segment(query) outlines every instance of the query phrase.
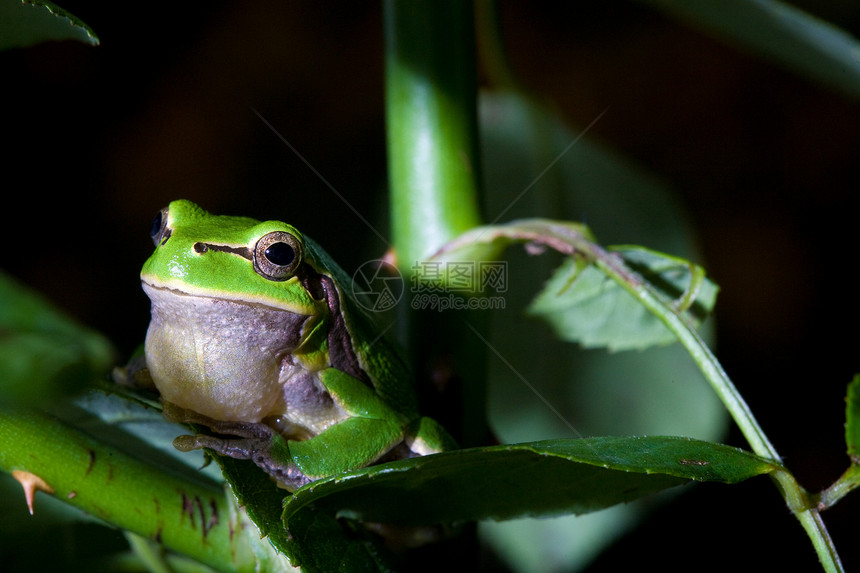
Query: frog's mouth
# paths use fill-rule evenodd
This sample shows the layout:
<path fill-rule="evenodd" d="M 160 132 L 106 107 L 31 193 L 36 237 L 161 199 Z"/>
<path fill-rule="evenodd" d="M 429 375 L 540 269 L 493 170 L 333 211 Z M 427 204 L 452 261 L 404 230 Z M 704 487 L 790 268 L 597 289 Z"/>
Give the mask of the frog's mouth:
<path fill-rule="evenodd" d="M 149 298 L 155 303 L 154 297 L 158 298 L 172 295 L 178 297 L 198 298 L 213 301 L 223 301 L 239 305 L 257 306 L 269 309 L 273 312 L 280 312 L 299 315 L 308 317 L 314 314 L 312 310 L 299 307 L 287 307 L 271 299 L 260 297 L 256 298 L 246 295 L 233 297 L 222 292 L 193 286 L 178 282 L 170 282 L 142 275 L 141 280 L 142 288 Z"/>
<path fill-rule="evenodd" d="M 219 300 L 239 304 L 259 306 L 270 308 L 273 312 L 281 310 L 276 306 L 262 302 L 243 300 L 236 298 L 231 298 L 220 293 L 209 291 L 202 289 L 190 289 L 186 287 L 180 288 L 175 285 L 170 285 L 145 279 L 141 279 L 141 284 L 144 291 L 153 303 L 157 303 L 156 299 L 160 299 L 171 296 L 180 297 L 187 297 L 188 299 Z"/>

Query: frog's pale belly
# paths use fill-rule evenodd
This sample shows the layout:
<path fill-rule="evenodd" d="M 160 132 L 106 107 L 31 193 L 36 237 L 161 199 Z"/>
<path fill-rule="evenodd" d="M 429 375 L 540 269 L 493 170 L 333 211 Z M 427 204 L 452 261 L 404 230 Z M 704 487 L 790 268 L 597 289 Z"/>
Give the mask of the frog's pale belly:
<path fill-rule="evenodd" d="M 155 384 L 164 399 L 179 406 L 218 420 L 231 421 L 258 422 L 269 416 L 284 414 L 285 409 L 284 380 L 292 376 L 296 368 L 288 356 L 301 344 L 303 327 L 309 317 L 266 306 L 186 294 L 170 289 L 154 287 L 145 283 L 143 287 L 152 302 L 152 317 L 146 338 L 146 362 Z"/>

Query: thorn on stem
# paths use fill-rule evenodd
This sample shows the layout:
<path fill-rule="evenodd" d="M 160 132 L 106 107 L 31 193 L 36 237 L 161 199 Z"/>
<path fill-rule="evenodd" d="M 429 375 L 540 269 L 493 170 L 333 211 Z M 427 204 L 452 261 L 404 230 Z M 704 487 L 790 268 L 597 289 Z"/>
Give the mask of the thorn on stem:
<path fill-rule="evenodd" d="M 49 494 L 53 494 L 54 490 L 40 477 L 32 473 L 15 469 L 12 473 L 12 477 L 20 483 L 24 491 L 25 497 L 30 514 L 33 515 L 34 511 L 33 506 L 33 502 L 36 491 L 42 491 Z"/>

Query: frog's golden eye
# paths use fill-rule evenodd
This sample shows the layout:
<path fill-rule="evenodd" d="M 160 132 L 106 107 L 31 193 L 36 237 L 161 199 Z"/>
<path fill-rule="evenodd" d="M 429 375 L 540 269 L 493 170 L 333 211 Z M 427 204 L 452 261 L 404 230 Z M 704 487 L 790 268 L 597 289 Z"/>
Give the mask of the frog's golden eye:
<path fill-rule="evenodd" d="M 281 231 L 274 231 L 263 236 L 256 243 L 253 254 L 253 262 L 255 271 L 265 278 L 277 281 L 287 280 L 294 274 L 301 262 L 302 256 L 302 248 L 301 243 L 297 237 L 289 233 Z"/>
<path fill-rule="evenodd" d="M 164 208 L 156 215 L 152 223 L 150 234 L 154 244 L 157 247 L 165 242 L 170 237 L 171 231 L 167 226 L 168 216 L 168 209 Z"/>

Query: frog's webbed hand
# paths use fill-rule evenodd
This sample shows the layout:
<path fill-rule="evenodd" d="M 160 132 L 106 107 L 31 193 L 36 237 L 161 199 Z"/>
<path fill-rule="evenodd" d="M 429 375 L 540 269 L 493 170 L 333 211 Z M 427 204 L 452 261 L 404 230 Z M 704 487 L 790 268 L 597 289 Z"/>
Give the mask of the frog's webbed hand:
<path fill-rule="evenodd" d="M 436 452 L 446 448 L 438 445 L 444 431 L 430 419 L 422 418 L 411 421 L 385 403 L 380 396 L 359 379 L 331 367 L 319 372 L 320 379 L 347 417 L 333 424 L 318 434 L 307 439 L 294 440 L 266 424 L 220 421 L 165 403 L 164 416 L 173 421 L 198 424 L 208 427 L 214 435 L 179 436 L 173 445 L 183 451 L 205 448 L 224 456 L 252 461 L 287 489 L 294 490 L 314 480 L 387 460 Z"/>
<path fill-rule="evenodd" d="M 207 427 L 212 432 L 221 436 L 202 434 L 178 436 L 172 444 L 179 450 L 186 452 L 193 450 L 206 448 L 220 455 L 238 459 L 249 460 L 265 471 L 284 487 L 292 491 L 312 481 L 293 463 L 288 441 L 266 424 L 224 421 L 216 420 L 171 404 L 164 403 L 164 414 L 167 419 L 175 422 L 199 424 Z"/>
<path fill-rule="evenodd" d="M 228 422 L 216 420 L 165 403 L 164 416 L 173 421 L 198 424 L 208 428 L 213 435 L 180 436 L 174 442 L 174 446 L 183 451 L 205 448 L 225 456 L 252 461 L 286 488 L 292 490 L 318 479 L 374 463 L 387 454 L 403 441 L 405 424 L 392 409 L 383 403 L 378 395 L 363 382 L 344 372 L 329 368 L 318 372 L 325 385 L 330 385 L 340 406 L 348 416 L 307 439 L 290 439 L 300 434 L 291 432 L 285 433 L 263 423 Z"/>
<path fill-rule="evenodd" d="M 288 441 L 270 429 L 267 437 L 223 438 L 204 434 L 178 436 L 173 443 L 175 447 L 182 451 L 190 451 L 196 449 L 206 448 L 220 455 L 238 459 L 250 460 L 276 480 L 279 484 L 292 492 L 311 481 L 292 461 Z"/>

